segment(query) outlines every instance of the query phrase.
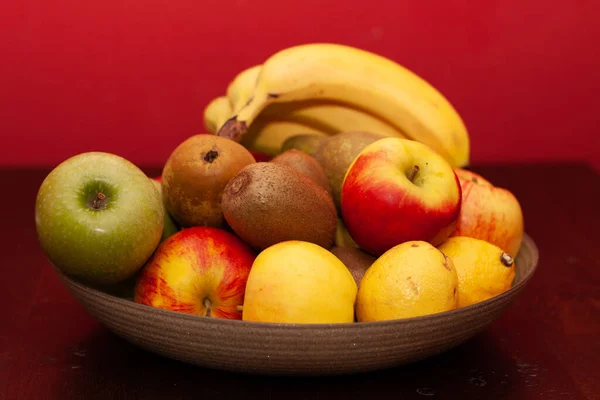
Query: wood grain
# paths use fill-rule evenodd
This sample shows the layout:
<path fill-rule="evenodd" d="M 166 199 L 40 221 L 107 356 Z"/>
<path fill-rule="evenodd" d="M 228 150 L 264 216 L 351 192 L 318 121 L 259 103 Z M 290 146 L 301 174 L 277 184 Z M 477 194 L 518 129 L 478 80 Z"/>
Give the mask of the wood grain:
<path fill-rule="evenodd" d="M 510 189 L 521 202 L 525 217 L 526 230 L 535 240 L 540 252 L 540 262 L 535 276 L 509 309 L 485 331 L 463 345 L 433 358 L 407 366 L 353 376 L 313 378 L 269 378 L 222 372 L 197 367 L 158 356 L 140 349 L 117 337 L 89 316 L 65 289 L 39 249 L 34 227 L 33 206 L 37 190 L 48 170 L 0 170 L 0 182 L 4 183 L 0 210 L 2 221 L 0 258 L 3 274 L 0 284 L 2 321 L 0 327 L 0 399 L 119 399 L 240 398 L 251 397 L 274 398 L 327 398 L 334 394 L 352 398 L 398 398 L 403 395 L 416 398 L 433 394 L 434 398 L 595 399 L 600 395 L 600 378 L 594 354 L 600 354 L 600 263 L 597 255 L 600 220 L 600 176 L 584 165 L 543 165 L 499 166 L 486 165 L 471 168 L 497 185 Z M 158 169 L 146 169 L 150 175 L 157 174 Z"/>

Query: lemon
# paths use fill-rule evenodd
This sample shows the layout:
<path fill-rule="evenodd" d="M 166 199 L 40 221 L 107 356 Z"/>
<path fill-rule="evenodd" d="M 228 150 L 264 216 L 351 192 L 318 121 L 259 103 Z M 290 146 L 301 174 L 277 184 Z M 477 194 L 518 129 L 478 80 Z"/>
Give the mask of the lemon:
<path fill-rule="evenodd" d="M 356 313 L 358 322 L 388 320 L 406 318 L 431 314 L 451 310 L 457 307 L 457 291 L 458 281 L 457 274 L 452 261 L 430 243 L 422 241 L 409 241 L 396 246 L 388 250 L 377 259 L 366 272 L 360 283 L 356 301 Z"/>
<path fill-rule="evenodd" d="M 448 239 L 438 247 L 442 252 L 452 259 L 458 275 L 459 307 L 467 306 L 491 298 L 504 292 L 510 288 L 515 275 L 515 261 L 499 247 L 484 240 L 462 236 L 457 236 Z"/>

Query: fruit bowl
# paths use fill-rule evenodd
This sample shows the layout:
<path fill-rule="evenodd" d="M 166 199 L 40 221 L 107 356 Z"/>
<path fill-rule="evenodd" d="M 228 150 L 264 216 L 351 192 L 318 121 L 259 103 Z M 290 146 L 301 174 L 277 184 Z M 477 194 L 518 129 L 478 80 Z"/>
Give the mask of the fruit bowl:
<path fill-rule="evenodd" d="M 202 317 L 154 308 L 136 303 L 124 296 L 119 296 L 83 285 L 55 269 L 64 285 L 87 312 L 114 333 L 135 345 L 163 356 L 204 367 L 244 373 L 270 375 L 327 375 L 366 372 L 406 364 L 430 357 L 455 347 L 482 331 L 502 313 L 523 289 L 534 273 L 538 262 L 538 250 L 533 240 L 525 234 L 522 245 L 516 260 L 516 274 L 511 288 L 502 294 L 480 303 L 450 311 L 421 317 L 379 322 L 332 324 L 282 324 L 249 322 Z"/>

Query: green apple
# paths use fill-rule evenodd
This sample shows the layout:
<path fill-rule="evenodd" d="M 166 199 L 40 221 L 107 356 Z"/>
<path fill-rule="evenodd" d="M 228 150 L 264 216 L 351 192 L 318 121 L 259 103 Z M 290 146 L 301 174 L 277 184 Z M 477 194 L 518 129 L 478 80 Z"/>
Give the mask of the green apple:
<path fill-rule="evenodd" d="M 121 282 L 134 275 L 152 255 L 160 241 L 164 225 L 164 210 L 160 194 L 147 176 L 136 165 L 117 155 L 101 152 L 87 152 L 69 158 L 52 170 L 41 184 L 36 198 L 35 211 L 35 220 L 38 239 L 45 254 L 54 265 L 66 274 L 91 284 L 113 284 Z"/>
<path fill-rule="evenodd" d="M 180 230 L 175 222 L 171 216 L 165 208 L 164 213 L 165 214 L 164 221 L 164 227 L 161 238 L 161 242 Z M 161 177 L 151 178 L 153 183 L 160 194 L 162 200 L 162 188 Z"/>

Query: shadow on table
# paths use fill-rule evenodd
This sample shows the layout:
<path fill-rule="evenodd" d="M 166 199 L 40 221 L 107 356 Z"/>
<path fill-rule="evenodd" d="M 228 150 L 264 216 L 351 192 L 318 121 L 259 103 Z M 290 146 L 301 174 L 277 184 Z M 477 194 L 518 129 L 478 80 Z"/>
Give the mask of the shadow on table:
<path fill-rule="evenodd" d="M 123 398 L 164 399 L 195 398 L 271 398 L 275 399 L 328 398 L 335 394 L 347 398 L 398 398 L 398 394 L 418 398 L 432 396 L 436 398 L 514 398 L 518 386 L 515 362 L 498 347 L 497 341 L 485 332 L 456 348 L 433 358 L 412 364 L 375 372 L 343 376 L 313 377 L 282 377 L 246 375 L 202 368 L 159 356 L 139 348 L 102 328 L 87 340 L 79 344 L 78 349 L 87 355 L 80 358 L 80 367 L 68 373 L 60 397 L 95 399 Z"/>

